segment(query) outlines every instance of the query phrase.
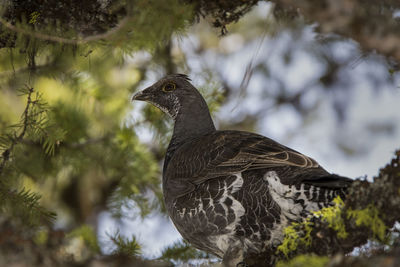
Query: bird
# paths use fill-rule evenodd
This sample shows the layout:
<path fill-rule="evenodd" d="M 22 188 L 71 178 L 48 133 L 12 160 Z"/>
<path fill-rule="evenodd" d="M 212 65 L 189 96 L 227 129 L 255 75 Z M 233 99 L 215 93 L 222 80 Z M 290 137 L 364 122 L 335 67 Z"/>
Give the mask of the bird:
<path fill-rule="evenodd" d="M 301 221 L 313 212 L 332 205 L 336 196 L 344 197 L 353 180 L 349 178 L 329 173 L 313 159 L 295 150 L 285 146 L 271 139 L 255 133 L 233 130 L 216 130 L 206 102 L 200 93 L 191 83 L 191 79 L 186 74 L 169 74 L 145 89 L 133 95 L 132 100 L 145 101 L 157 107 L 170 116 L 174 122 L 173 133 L 165 155 L 162 174 L 163 197 L 167 211 L 173 223 L 184 239 L 196 248 L 215 255 L 222 259 L 223 266 L 248 266 L 246 261 L 250 256 L 273 250 L 283 241 L 284 229 L 292 223 Z"/>

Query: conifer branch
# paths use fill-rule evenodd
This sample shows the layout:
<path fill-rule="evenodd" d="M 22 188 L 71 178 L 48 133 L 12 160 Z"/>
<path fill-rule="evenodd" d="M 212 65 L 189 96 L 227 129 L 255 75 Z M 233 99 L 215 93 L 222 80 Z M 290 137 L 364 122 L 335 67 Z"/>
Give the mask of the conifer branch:
<path fill-rule="evenodd" d="M 107 233 L 107 235 L 112 242 L 116 247 L 116 248 L 113 252 L 113 254 L 118 255 L 122 255 L 128 257 L 134 257 L 140 255 L 141 248 L 139 244 L 137 242 L 135 236 L 130 237 L 132 238 L 127 238 L 123 236 L 120 235 L 119 231 L 114 232 L 116 233 L 111 234 Z"/>
<path fill-rule="evenodd" d="M 39 203 L 40 195 L 39 195 L 24 188 L 20 190 L 9 188 L 4 176 L 2 180 L 0 180 L 0 206 L 3 211 L 8 210 L 8 214 L 13 215 L 18 218 L 21 218 L 24 223 L 28 225 L 39 225 L 50 221 L 55 218 L 55 214 L 44 209 Z M 17 145 L 23 143 L 25 137 L 30 129 L 36 130 L 41 127 L 42 120 L 42 116 L 45 111 L 43 108 L 44 104 L 40 100 L 39 95 L 32 97 L 35 92 L 33 87 L 25 86 L 27 87 L 21 90 L 22 94 L 27 96 L 26 106 L 21 116 L 21 122 L 10 127 L 16 128 L 13 132 L 2 138 L 4 143 L 5 149 L 1 154 L 0 171 L 0 175 L 1 177 L 7 164 L 10 159 L 14 149 Z"/>
<path fill-rule="evenodd" d="M 56 218 L 56 214 L 52 212 L 47 210 L 40 205 L 39 201 L 41 196 L 35 193 L 25 189 L 17 190 L 13 190 L 0 186 L 0 195 L 1 205 L 3 209 L 5 205 L 9 208 L 7 213 L 21 219 L 21 220 L 25 225 L 36 226 L 46 224 L 50 222 Z"/>
<path fill-rule="evenodd" d="M 20 133 L 16 136 L 13 138 L 11 138 L 11 143 L 8 148 L 5 149 L 2 154 L 2 159 L 0 165 L 0 175 L 1 175 L 6 164 L 10 157 L 10 155 L 17 144 L 22 141 L 26 133 L 27 129 L 29 125 L 29 111 L 32 105 L 38 102 L 37 101 L 37 100 L 32 101 L 32 95 L 34 91 L 34 87 L 29 87 L 27 86 L 28 91 L 27 92 L 27 103 L 24 111 L 22 115 L 22 129 Z"/>

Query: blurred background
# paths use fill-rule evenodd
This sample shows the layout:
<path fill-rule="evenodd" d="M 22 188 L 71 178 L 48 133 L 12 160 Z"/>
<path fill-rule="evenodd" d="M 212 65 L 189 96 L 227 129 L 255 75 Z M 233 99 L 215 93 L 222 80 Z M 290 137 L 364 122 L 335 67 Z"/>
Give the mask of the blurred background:
<path fill-rule="evenodd" d="M 75 31 L 54 32 L 54 27 L 42 26 L 46 20 L 43 11 L 32 3 L 32 12 L 12 24 L 18 26 L 13 45 L 4 45 L 0 50 L 0 127 L 1 168 L 2 227 L 35 228 L 36 245 L 47 244 L 54 229 L 64 232 L 69 241 L 62 241 L 66 251 L 81 262 L 94 254 L 132 253 L 148 259 L 163 258 L 178 263 L 190 259 L 208 257 L 183 242 L 165 212 L 161 192 L 161 166 L 173 125 L 171 120 L 150 104 L 130 101 L 132 94 L 150 85 L 169 73 L 186 73 L 207 100 L 217 129 L 233 129 L 257 132 L 316 159 L 328 171 L 353 178 L 366 177 L 370 179 L 388 162 L 400 144 L 400 77 L 396 63 L 377 53 L 363 51 L 355 41 L 333 34 L 318 34 L 318 24 L 309 24 L 301 16 L 277 15 L 272 3 L 260 2 L 237 22 L 229 25 L 226 34 L 221 35 L 220 29 L 212 26 L 212 19 L 208 17 L 189 23 L 191 12 L 176 1 L 169 1 L 168 9 L 160 2 L 131 21 L 117 23 L 118 34 L 102 36 L 93 42 L 69 43 L 65 39 L 49 40 L 48 36 L 74 37 Z M 30 35 L 22 32 L 37 26 L 43 35 Z M 51 229 L 45 227 L 49 217 L 54 217 Z M 2 19 L 1 41 L 7 33 Z M 99 12 L 111 2 L 100 1 Z M 140 25 L 132 31 L 127 25 Z M 95 37 L 103 32 L 97 28 Z M 135 1 L 138 6 L 145 1 Z M 148 22 L 156 18 L 156 23 Z"/>

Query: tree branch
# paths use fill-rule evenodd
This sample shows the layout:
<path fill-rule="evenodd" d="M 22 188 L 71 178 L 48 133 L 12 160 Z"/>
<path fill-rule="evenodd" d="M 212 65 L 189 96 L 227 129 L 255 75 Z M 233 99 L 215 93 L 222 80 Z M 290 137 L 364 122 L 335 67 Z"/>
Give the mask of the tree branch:
<path fill-rule="evenodd" d="M 59 43 L 77 45 L 108 38 L 118 32 L 122 28 L 126 25 L 129 20 L 129 18 L 127 15 L 125 18 L 121 20 L 119 24 L 115 27 L 104 33 L 94 35 L 85 37 L 79 37 L 76 39 L 72 39 L 55 36 L 33 31 L 20 28 L 14 25 L 0 17 L 0 23 L 10 30 L 21 34 L 31 36 L 31 37 L 47 41 L 50 41 Z"/>
<path fill-rule="evenodd" d="M 288 259 L 300 254 L 310 253 L 314 253 L 318 255 L 332 255 L 339 252 L 344 253 L 351 252 L 354 248 L 364 244 L 370 239 L 376 240 L 384 244 L 387 243 L 390 232 L 396 221 L 400 221 L 400 150 L 397 150 L 394 157 L 391 162 L 381 169 L 378 176 L 374 178 L 374 183 L 357 180 L 350 189 L 345 202 L 338 203 L 338 205 L 315 213 L 312 217 L 301 223 L 296 224 L 289 227 L 290 231 L 286 231 L 285 239 L 280 247 L 278 247 L 278 254 L 277 259 Z"/>
<path fill-rule="evenodd" d="M 23 140 L 24 137 L 27 129 L 29 125 L 29 111 L 31 107 L 32 104 L 35 104 L 35 101 L 32 101 L 32 97 L 31 97 L 34 91 L 34 87 L 28 87 L 27 99 L 27 103 L 24 111 L 22 115 L 22 129 L 20 133 L 16 136 L 13 138 L 11 138 L 11 143 L 8 148 L 4 150 L 1 156 L 2 159 L 0 165 L 0 176 L 6 164 L 10 157 L 10 155 L 15 146 L 16 145 Z"/>
<path fill-rule="evenodd" d="M 282 8 L 288 11 L 298 10 L 307 20 L 319 23 L 318 30 L 324 33 L 334 33 L 351 38 L 358 42 L 364 50 L 372 51 L 376 51 L 386 56 L 395 58 L 398 61 L 400 61 L 400 27 L 400 23 L 395 17 L 394 11 L 400 8 L 399 2 L 387 0 L 383 1 L 347 0 L 338 0 L 334 1 L 326 0 L 315 1 L 307 0 L 269 0 L 277 5 L 278 8 Z"/>

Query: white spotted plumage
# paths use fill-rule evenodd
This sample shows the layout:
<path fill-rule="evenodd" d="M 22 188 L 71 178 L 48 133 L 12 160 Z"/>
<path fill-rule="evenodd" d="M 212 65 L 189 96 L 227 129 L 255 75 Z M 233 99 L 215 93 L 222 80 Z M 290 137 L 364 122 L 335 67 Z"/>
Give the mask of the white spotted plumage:
<path fill-rule="evenodd" d="M 305 211 L 309 212 L 311 211 L 315 211 L 319 209 L 317 202 L 309 201 L 308 197 L 305 194 L 304 184 L 302 184 L 298 190 L 294 185 L 286 185 L 281 183 L 279 177 L 275 171 L 270 171 L 265 174 L 264 179 L 268 184 L 269 189 L 271 195 L 273 199 L 280 207 L 282 212 L 285 217 L 291 220 L 298 220 Z M 317 190 L 317 194 L 319 194 L 319 188 L 315 188 L 314 186 L 310 186 L 310 191 Z M 303 200 L 304 204 L 303 205 L 295 200 Z"/>
<path fill-rule="evenodd" d="M 241 203 L 232 196 L 232 194 L 238 191 L 242 187 L 243 183 L 243 179 L 241 173 L 235 173 L 236 179 L 231 185 L 227 186 L 226 182 L 224 182 L 223 195 L 219 201 L 219 204 L 224 208 L 225 214 L 228 214 L 228 209 L 231 208 L 235 215 L 235 219 L 231 224 L 227 225 L 225 229 L 228 233 L 211 237 L 210 240 L 216 244 L 220 251 L 226 252 L 231 245 L 234 239 L 233 237 L 235 233 L 235 227 L 239 222 L 241 217 L 245 214 L 245 210 Z M 232 202 L 231 206 L 229 207 L 224 203 L 227 198 L 231 198 Z M 229 193 L 229 189 L 233 189 Z"/>

